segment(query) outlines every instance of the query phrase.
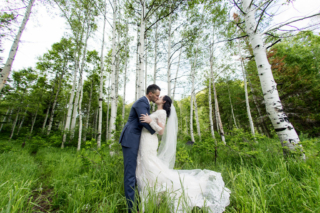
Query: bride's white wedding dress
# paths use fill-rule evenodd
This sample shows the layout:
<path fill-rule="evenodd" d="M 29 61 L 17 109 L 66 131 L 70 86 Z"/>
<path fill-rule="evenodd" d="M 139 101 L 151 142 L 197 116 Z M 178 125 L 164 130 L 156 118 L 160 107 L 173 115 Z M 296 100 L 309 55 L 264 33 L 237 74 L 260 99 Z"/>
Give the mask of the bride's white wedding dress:
<path fill-rule="evenodd" d="M 150 194 L 150 190 L 156 194 L 160 193 L 167 192 L 174 204 L 174 212 L 187 212 L 186 207 L 187 205 L 191 209 L 196 206 L 201 207 L 208 206 L 209 212 L 218 213 L 225 211 L 225 207 L 229 205 L 230 190 L 226 188 L 220 173 L 208 170 L 202 170 L 198 169 L 192 170 L 178 170 L 170 169 L 167 163 L 157 156 L 158 142 L 158 138 L 156 134 L 151 135 L 147 129 L 143 128 L 141 136 L 137 162 L 136 174 L 139 193 L 142 203 L 147 201 Z M 158 110 L 149 116 L 154 120 L 149 125 L 158 133 L 162 128 L 156 124 L 160 121 L 164 126 L 166 122 L 166 110 Z"/>

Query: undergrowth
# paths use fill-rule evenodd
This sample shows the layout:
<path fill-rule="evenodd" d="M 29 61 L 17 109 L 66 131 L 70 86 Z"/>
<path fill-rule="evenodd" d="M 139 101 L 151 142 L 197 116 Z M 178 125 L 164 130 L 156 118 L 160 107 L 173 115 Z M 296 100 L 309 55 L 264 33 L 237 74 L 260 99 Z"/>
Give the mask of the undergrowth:
<path fill-rule="evenodd" d="M 126 212 L 126 207 L 123 183 L 123 162 L 121 148 L 115 144 L 111 157 L 109 146 L 105 146 L 101 149 L 96 149 L 94 140 L 85 142 L 81 151 L 77 152 L 75 147 L 68 146 L 62 150 L 55 145 L 55 141 L 43 140 L 35 137 L 22 148 L 20 140 L 8 142 L 2 139 L 0 159 L 0 212 Z M 224 212 L 320 212 L 320 163 L 319 158 L 320 138 L 309 138 L 303 134 L 301 138 L 307 160 L 303 161 L 299 156 L 283 157 L 283 151 L 278 139 L 271 139 L 257 135 L 256 140 L 249 135 L 240 131 L 226 137 L 227 147 L 219 140 L 215 141 L 208 137 L 190 147 L 180 140 L 177 147 L 176 169 L 207 169 L 221 172 L 226 185 L 231 191 L 230 204 Z M 164 195 L 153 195 L 152 199 L 145 203 L 138 202 L 139 209 L 144 209 L 148 212 L 170 212 L 171 207 L 169 198 Z M 206 210 L 196 208 L 187 212 L 206 212 Z"/>

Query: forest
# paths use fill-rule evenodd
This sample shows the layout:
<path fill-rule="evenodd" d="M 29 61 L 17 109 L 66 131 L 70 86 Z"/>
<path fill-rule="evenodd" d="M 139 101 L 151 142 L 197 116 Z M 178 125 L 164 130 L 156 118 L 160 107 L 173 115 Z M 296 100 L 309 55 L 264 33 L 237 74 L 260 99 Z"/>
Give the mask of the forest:
<path fill-rule="evenodd" d="M 299 2 L 291 0 L 131 0 L 22 0 L 16 1 L 4 0 L 0 14 L 0 212 L 127 212 L 123 181 L 123 158 L 121 146 L 118 142 L 122 130 L 127 121 L 132 104 L 145 94 L 148 84 L 158 84 L 161 88 L 161 95 L 168 95 L 173 101 L 178 117 L 178 142 L 174 170 L 207 169 L 221 173 L 226 186 L 230 189 L 230 204 L 224 212 L 320 212 L 320 32 L 320 8 L 316 12 L 277 20 L 279 12 Z M 54 9 L 67 26 L 61 39 L 44 52 L 37 52 L 36 61 L 32 66 L 19 69 L 12 69 L 20 60 L 15 60 L 25 30 L 38 11 L 45 8 L 47 13 Z M 137 194 L 137 205 L 146 212 L 172 212 L 168 198 L 156 194 L 145 203 L 140 202 Z M 211 212 L 204 208 L 192 208 L 184 212 Z M 12 49 L 4 49 L 4 44 L 9 44 Z M 151 104 L 152 111 L 156 111 L 156 104 Z"/>

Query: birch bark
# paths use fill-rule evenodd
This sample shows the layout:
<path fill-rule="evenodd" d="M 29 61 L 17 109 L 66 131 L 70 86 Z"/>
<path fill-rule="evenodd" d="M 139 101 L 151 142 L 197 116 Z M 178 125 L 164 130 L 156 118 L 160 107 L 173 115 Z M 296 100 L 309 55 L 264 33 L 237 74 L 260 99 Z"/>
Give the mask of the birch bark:
<path fill-rule="evenodd" d="M 194 84 L 194 79 L 193 68 L 191 68 L 191 75 L 192 85 L 190 99 L 190 133 L 191 139 L 194 143 L 195 142 L 194 138 L 193 127 L 193 100 Z"/>
<path fill-rule="evenodd" d="M 39 104 L 40 106 L 39 102 L 40 103 L 39 101 L 38 106 L 33 119 L 32 120 L 32 125 L 31 126 L 29 138 L 31 138 L 33 131 L 34 126 L 37 116 L 39 108 Z"/>
<path fill-rule="evenodd" d="M 145 51 L 145 13 L 146 9 L 145 2 L 147 0 L 143 0 L 142 2 L 141 0 L 142 6 L 141 14 L 140 33 L 140 42 L 139 61 L 139 87 L 138 99 L 143 96 L 145 95 L 144 80 L 144 69 Z"/>
<path fill-rule="evenodd" d="M 182 52 L 182 47 L 180 50 L 178 62 L 177 70 L 175 76 L 175 80 L 174 78 L 175 81 L 173 91 L 172 99 L 173 101 L 175 97 L 176 87 L 178 75 L 180 65 L 180 61 Z"/>
<path fill-rule="evenodd" d="M 211 86 L 212 76 L 213 74 L 211 66 L 210 67 L 209 84 L 208 88 L 208 92 L 209 108 L 209 115 L 210 125 L 210 129 L 212 137 L 213 138 L 215 139 L 214 128 L 213 124 L 212 107 L 212 99 Z"/>
<path fill-rule="evenodd" d="M 112 42 L 112 64 L 111 83 L 111 112 L 110 121 L 109 134 L 112 139 L 113 139 L 114 133 L 115 128 L 116 128 L 115 124 L 117 112 L 116 97 L 116 71 L 117 73 L 116 66 L 116 51 L 117 53 L 116 46 L 116 29 L 117 9 L 117 1 L 115 0 L 113 0 L 113 23 Z"/>
<path fill-rule="evenodd" d="M 77 113 L 78 108 L 80 92 L 81 87 L 80 86 L 80 82 L 82 82 L 82 77 L 85 64 L 85 59 L 86 57 L 88 38 L 89 40 L 90 24 L 88 19 L 87 24 L 87 30 L 86 34 L 84 47 L 81 64 L 80 69 L 79 83 L 74 104 L 73 112 L 72 116 L 71 125 L 70 129 L 71 133 L 70 137 L 72 141 L 74 134 L 78 112 Z"/>
<path fill-rule="evenodd" d="M 100 64 L 100 79 L 99 98 L 99 121 L 98 128 L 97 147 L 100 148 L 101 148 L 101 144 L 102 126 L 102 117 L 103 113 L 102 109 L 103 97 L 103 83 L 104 77 L 103 73 L 104 69 L 103 64 L 104 66 L 104 53 L 103 55 L 104 47 L 105 28 L 106 24 L 106 5 L 105 3 L 104 18 L 103 32 L 102 39 L 101 53 Z M 80 142 L 81 144 L 81 141 Z"/>
<path fill-rule="evenodd" d="M 108 99 L 107 97 L 108 102 L 107 111 L 106 126 L 106 140 L 109 140 L 109 117 L 110 101 L 110 89 L 109 89 L 111 85 L 110 81 L 110 77 L 109 80 L 109 81 L 108 85 L 109 83 L 108 92 Z"/>
<path fill-rule="evenodd" d="M 10 109 L 8 109 L 5 116 L 4 116 L 3 120 L 1 124 L 0 131 L 0 133 L 3 127 L 4 122 L 5 123 L 8 113 L 9 113 Z"/>
<path fill-rule="evenodd" d="M 26 10 L 24 17 L 17 34 L 14 40 L 11 48 L 9 54 L 8 58 L 6 62 L 2 71 L 0 71 L 0 91 L 1 93 L 2 89 L 4 86 L 10 73 L 13 62 L 18 49 L 19 43 L 23 32 L 27 23 L 28 19 L 29 19 L 32 7 L 35 1 L 36 0 L 29 0 L 29 3 Z"/>
<path fill-rule="evenodd" d="M 234 123 L 235 126 L 238 130 L 238 128 L 235 117 L 234 113 L 233 106 L 231 99 L 231 93 L 230 95 L 229 84 L 228 86 L 228 90 L 229 100 L 231 107 L 231 111 Z"/>
<path fill-rule="evenodd" d="M 16 117 L 12 126 L 12 130 L 9 140 L 11 140 L 13 136 L 17 121 L 18 121 L 19 113 L 20 111 L 20 107 L 19 107 L 17 112 Z"/>
<path fill-rule="evenodd" d="M 243 76 L 244 82 L 245 97 L 247 113 L 249 121 L 250 129 L 251 129 L 251 133 L 255 139 L 255 132 L 253 123 L 251 113 L 249 101 L 248 95 L 247 84 L 247 79 L 243 64 L 243 61 L 240 46 L 240 42 L 238 42 L 239 54 L 240 56 L 241 68 Z M 256 138 L 255 141 L 257 144 Z"/>
<path fill-rule="evenodd" d="M 169 25 L 168 42 L 168 48 L 167 69 L 167 93 L 170 98 L 171 96 L 171 32 L 172 18 L 170 14 L 169 19 Z"/>
<path fill-rule="evenodd" d="M 124 87 L 123 98 L 122 115 L 122 126 L 124 127 L 125 110 L 126 90 L 127 73 L 127 65 L 128 57 L 126 54 L 125 65 L 124 80 L 123 79 L 124 83 Z"/>
<path fill-rule="evenodd" d="M 139 90 L 139 50 L 140 52 L 139 48 L 140 44 L 139 43 L 139 24 L 137 24 L 137 41 L 136 58 L 136 71 L 135 88 L 135 102 L 138 98 Z"/>
<path fill-rule="evenodd" d="M 201 135 L 200 126 L 198 112 L 197 104 L 196 99 L 196 95 L 194 91 L 194 104 L 195 108 L 194 111 L 195 109 L 195 114 L 197 127 L 197 131 L 199 138 L 200 142 L 201 140 Z"/>
<path fill-rule="evenodd" d="M 23 117 L 21 121 L 16 135 L 18 136 L 20 131 L 25 119 L 25 116 L 27 112 L 28 105 L 27 104 L 26 109 L 24 113 Z"/>
<path fill-rule="evenodd" d="M 82 110 L 81 108 L 82 104 L 83 92 L 83 88 L 82 81 L 80 82 L 81 86 L 81 91 L 79 105 L 79 131 L 78 140 L 77 151 L 80 151 L 81 147 L 82 133 Z"/>
<path fill-rule="evenodd" d="M 257 10 L 250 5 L 251 0 L 243 0 L 243 6 L 245 14 L 246 31 L 249 36 L 250 43 L 252 47 L 254 54 L 257 68 L 260 80 L 266 106 L 266 110 L 268 115 L 279 138 L 282 145 L 287 147 L 291 150 L 295 150 L 297 145 L 302 149 L 299 138 L 293 126 L 289 121 L 287 116 L 284 112 L 283 107 L 281 103 L 277 89 L 277 85 L 273 77 L 270 65 L 267 58 L 266 51 L 261 35 L 256 29 L 257 24 L 255 18 L 255 11 Z M 302 158 L 305 159 L 305 155 L 303 153 Z"/>
<path fill-rule="evenodd" d="M 76 85 L 78 64 L 77 61 L 78 61 L 77 58 L 76 51 L 75 54 L 75 66 L 73 74 L 73 82 L 70 97 L 68 107 L 67 118 L 65 124 L 63 138 L 61 146 L 62 150 L 64 148 L 64 144 L 66 140 L 67 132 L 69 131 L 71 119 L 73 104 L 74 97 L 75 93 L 75 89 Z"/>
<path fill-rule="evenodd" d="M 85 128 L 83 139 L 83 141 L 86 141 L 86 136 L 88 131 L 88 127 L 90 115 L 91 104 L 92 100 L 92 96 L 93 84 L 93 80 L 91 80 L 90 94 L 89 96 L 88 109 Z"/>
<path fill-rule="evenodd" d="M 61 86 L 62 82 L 62 81 L 64 74 L 65 71 L 63 69 L 63 72 L 61 74 L 57 90 L 54 101 L 52 106 L 51 115 L 49 119 L 49 127 L 48 125 L 47 135 L 49 135 L 52 127 L 53 120 L 55 109 L 55 108 L 57 101 Z"/>
<path fill-rule="evenodd" d="M 148 66 L 148 57 L 147 59 L 148 54 L 148 50 L 146 48 L 145 55 L 145 86 L 144 87 L 146 91 L 148 85 L 147 83 L 148 77 L 147 64 Z"/>

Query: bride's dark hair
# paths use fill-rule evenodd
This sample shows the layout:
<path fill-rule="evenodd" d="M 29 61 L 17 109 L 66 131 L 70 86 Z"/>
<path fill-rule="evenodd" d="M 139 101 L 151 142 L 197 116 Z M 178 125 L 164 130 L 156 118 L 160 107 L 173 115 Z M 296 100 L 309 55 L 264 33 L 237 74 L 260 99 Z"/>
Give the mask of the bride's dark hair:
<path fill-rule="evenodd" d="M 168 118 L 169 117 L 171 112 L 171 108 L 172 100 L 169 96 L 165 95 L 163 98 L 163 102 L 164 100 L 165 102 L 163 106 L 163 108 L 166 112 Z"/>

